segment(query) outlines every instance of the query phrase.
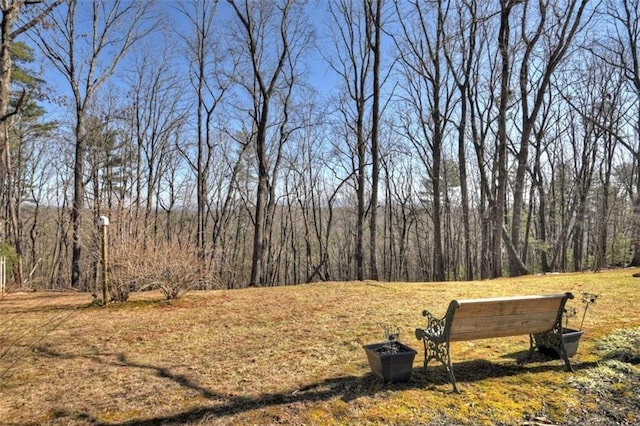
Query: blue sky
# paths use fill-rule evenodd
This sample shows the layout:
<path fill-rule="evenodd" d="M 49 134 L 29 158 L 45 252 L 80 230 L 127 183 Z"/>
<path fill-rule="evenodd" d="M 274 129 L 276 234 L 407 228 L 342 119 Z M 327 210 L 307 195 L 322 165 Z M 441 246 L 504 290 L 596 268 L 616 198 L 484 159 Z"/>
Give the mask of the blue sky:
<path fill-rule="evenodd" d="M 306 4 L 307 17 L 316 29 L 316 46 L 310 49 L 305 60 L 308 72 L 308 83 L 315 88 L 322 97 L 328 97 L 335 91 L 338 81 L 337 77 L 320 53 L 320 49 L 327 48 L 334 49 L 326 44 L 330 42 L 330 17 L 327 11 L 327 3 L 323 0 L 311 0 Z M 48 63 L 46 59 L 42 59 L 39 64 L 45 79 L 58 96 L 70 96 L 69 83 Z M 184 27 L 186 32 L 188 23 L 178 10 L 174 0 L 159 0 L 158 5 L 160 11 L 165 13 L 172 20 L 171 24 L 179 28 Z M 220 0 L 218 6 L 215 20 L 220 26 L 232 19 L 236 19 L 230 6 L 225 0 Z M 127 64 L 131 57 L 122 61 L 111 81 L 117 81 L 126 72 Z M 80 7 L 90 7 L 90 2 L 80 0 Z M 90 23 L 90 19 L 83 19 L 78 21 L 81 26 L 83 22 Z M 78 33 L 82 33 L 81 29 Z"/>

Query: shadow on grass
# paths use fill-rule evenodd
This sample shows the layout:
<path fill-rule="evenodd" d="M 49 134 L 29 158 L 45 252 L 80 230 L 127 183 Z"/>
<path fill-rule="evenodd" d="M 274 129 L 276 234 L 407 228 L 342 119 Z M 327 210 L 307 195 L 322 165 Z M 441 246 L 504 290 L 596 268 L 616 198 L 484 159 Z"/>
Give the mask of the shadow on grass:
<path fill-rule="evenodd" d="M 503 358 L 513 358 L 516 363 L 499 364 L 480 359 L 471 361 L 453 362 L 453 369 L 458 386 L 463 394 L 465 392 L 464 385 L 489 379 L 517 376 L 527 374 L 534 374 L 551 371 L 560 374 L 573 374 L 567 371 L 563 361 L 540 354 L 535 355 L 532 359 L 528 359 L 528 351 L 525 351 L 503 356 Z M 435 389 L 435 385 L 444 385 L 449 388 L 444 392 L 452 392 L 452 387 L 447 369 L 441 364 L 431 360 L 426 371 L 422 368 L 413 370 L 413 378 L 421 383 L 423 388 L 427 387 L 431 390 L 443 390 Z M 598 363 L 572 363 L 575 371 L 593 367 Z"/>
<path fill-rule="evenodd" d="M 55 308 L 54 310 L 44 310 L 38 312 L 53 312 L 53 314 L 48 316 L 44 315 L 33 325 L 26 327 L 18 321 L 18 315 L 14 313 L 10 313 L 0 312 L 0 360 L 0 382 L 12 370 L 25 360 L 28 352 L 35 348 L 51 333 L 60 327 L 76 314 L 74 311 L 61 310 L 59 313 Z"/>
<path fill-rule="evenodd" d="M 57 358 L 70 358 L 85 357 L 99 363 L 128 368 L 148 370 L 157 376 L 169 380 L 183 388 L 195 391 L 214 404 L 203 406 L 169 415 L 134 419 L 122 422 L 100 422 L 89 413 L 76 413 L 62 412 L 58 415 L 68 419 L 72 418 L 97 425 L 141 425 L 198 423 L 216 419 L 220 420 L 233 415 L 254 410 L 259 410 L 274 406 L 299 403 L 313 403 L 338 398 L 347 403 L 361 397 L 373 396 L 381 392 L 417 389 L 444 394 L 452 394 L 452 388 L 446 368 L 442 364 L 432 361 L 426 371 L 421 366 L 413 369 L 412 376 L 407 383 L 384 383 L 371 373 L 363 376 L 341 376 L 282 392 L 268 393 L 253 397 L 223 394 L 197 384 L 187 376 L 173 373 L 167 368 L 135 362 L 127 358 L 126 354 L 101 354 L 71 355 L 56 352 L 46 347 L 36 348 L 42 355 Z M 509 377 L 527 374 L 554 371 L 560 374 L 571 374 L 564 372 L 564 363 L 537 353 L 532 360 L 528 360 L 525 366 L 521 362 L 511 363 L 495 363 L 485 360 L 454 362 L 453 367 L 457 382 L 463 394 L 466 385 L 488 379 Z M 519 361 L 527 357 L 528 350 L 502 356 Z M 593 367 L 592 363 L 574 363 L 576 370 Z M 104 356 L 115 357 L 113 361 L 105 360 Z"/>
<path fill-rule="evenodd" d="M 30 314 L 35 314 L 51 312 L 75 312 L 90 307 L 90 302 L 85 301 L 69 302 L 57 301 L 51 296 L 45 295 L 39 296 L 30 296 L 28 300 L 10 298 L 0 299 L 0 313 L 3 315 Z"/>
<path fill-rule="evenodd" d="M 510 359 L 514 361 L 519 365 L 538 363 L 558 364 L 564 370 L 564 362 L 559 355 L 555 356 L 550 356 L 537 350 L 535 350 L 531 356 L 528 349 L 519 351 L 500 356 L 504 359 Z M 597 363 L 583 363 L 577 362 L 578 358 L 569 357 L 569 360 L 574 370 L 593 367 Z"/>
<path fill-rule="evenodd" d="M 311 403 L 339 398 L 345 402 L 349 402 L 361 397 L 372 396 L 380 392 L 419 389 L 447 394 L 452 394 L 451 385 L 447 371 L 443 365 L 430 364 L 426 372 L 422 367 L 414 368 L 411 379 L 406 383 L 384 383 L 372 374 L 361 376 L 346 376 L 331 378 L 320 382 L 283 392 L 264 394 L 254 397 L 221 394 L 198 385 L 183 375 L 175 375 L 165 368 L 129 362 L 124 355 L 119 355 L 118 362 L 128 367 L 154 370 L 158 376 L 171 380 L 182 387 L 197 391 L 204 397 L 219 404 L 215 406 L 204 406 L 171 415 L 135 419 L 118 423 L 101 423 L 83 413 L 77 417 L 97 425 L 146 425 L 203 422 L 254 410 L 259 410 L 274 406 L 299 403 Z M 492 378 L 507 377 L 547 371 L 556 371 L 560 374 L 565 374 L 563 363 L 549 363 L 526 366 L 511 364 L 497 364 L 482 360 L 454 363 L 454 369 L 458 383 L 464 394 L 464 385 Z M 587 368 L 582 364 L 578 364 L 576 368 Z"/>

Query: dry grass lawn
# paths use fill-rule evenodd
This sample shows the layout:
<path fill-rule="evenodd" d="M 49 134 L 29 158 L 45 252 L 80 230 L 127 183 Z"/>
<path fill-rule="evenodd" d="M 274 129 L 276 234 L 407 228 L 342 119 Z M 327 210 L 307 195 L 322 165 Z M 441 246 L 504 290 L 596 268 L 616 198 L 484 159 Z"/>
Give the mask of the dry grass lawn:
<path fill-rule="evenodd" d="M 0 302 L 0 424 L 305 424 L 310 425 L 359 424 L 515 424 L 543 422 L 549 424 L 619 424 L 640 422 L 640 401 L 637 394 L 640 315 L 636 302 L 640 280 L 632 277 L 635 268 L 597 273 L 549 275 L 487 281 L 438 283 L 392 283 L 370 282 L 326 283 L 284 287 L 190 293 L 173 302 L 164 302 L 159 292 L 134 293 L 129 302 L 103 308 L 91 305 L 90 294 L 36 292 L 6 295 Z M 528 336 L 455 343 L 451 349 L 461 394 L 453 394 L 444 369 L 433 362 L 426 373 L 422 369 L 423 350 L 413 336 L 414 327 L 424 325 L 423 308 L 443 316 L 450 299 L 461 298 L 553 293 L 571 291 L 577 296 L 569 305 L 579 306 L 581 291 L 601 294 L 596 304 L 590 307 L 584 326 L 586 333 L 572 362 L 578 372 L 566 374 L 562 361 L 539 358 L 519 366 L 528 348 Z M 382 323 L 400 326 L 400 340 L 419 350 L 409 384 L 382 384 L 370 372 L 362 345 L 382 340 Z"/>

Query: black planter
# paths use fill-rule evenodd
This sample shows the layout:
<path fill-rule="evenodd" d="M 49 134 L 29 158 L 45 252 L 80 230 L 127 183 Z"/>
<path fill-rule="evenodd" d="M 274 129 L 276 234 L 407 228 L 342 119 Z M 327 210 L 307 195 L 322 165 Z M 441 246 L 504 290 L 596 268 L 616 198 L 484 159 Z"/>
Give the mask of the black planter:
<path fill-rule="evenodd" d="M 370 367 L 373 373 L 384 381 L 395 383 L 398 382 L 407 382 L 411 376 L 413 367 L 413 362 L 417 352 L 408 346 L 398 342 L 394 343 L 394 351 L 388 351 L 388 343 L 383 343 L 376 343 L 363 346 L 366 353 Z"/>
<path fill-rule="evenodd" d="M 539 351 L 548 356 L 558 359 L 560 358 L 560 348 L 558 339 L 556 335 L 548 333 L 549 334 L 537 335 L 534 336 Z M 585 331 L 566 328 L 563 328 L 562 337 L 567 357 L 573 357 L 577 352 L 580 339 Z"/>

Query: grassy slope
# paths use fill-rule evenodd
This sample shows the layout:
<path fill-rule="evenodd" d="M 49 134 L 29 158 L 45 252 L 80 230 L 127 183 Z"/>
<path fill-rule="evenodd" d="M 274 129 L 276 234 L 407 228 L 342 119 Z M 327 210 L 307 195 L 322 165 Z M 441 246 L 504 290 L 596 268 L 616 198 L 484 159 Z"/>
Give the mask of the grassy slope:
<path fill-rule="evenodd" d="M 91 307 L 89 294 L 30 293 L 9 295 L 0 301 L 0 424 L 118 424 L 140 422 L 227 424 L 342 424 L 351 422 L 377 424 L 474 424 L 519 423 L 528 415 L 543 415 L 548 419 L 562 424 L 573 410 L 595 411 L 597 393 L 581 392 L 574 382 L 596 368 L 601 358 L 594 342 L 617 329 L 640 327 L 640 316 L 635 299 L 640 279 L 630 277 L 636 269 L 596 273 L 551 275 L 466 283 L 326 283 L 300 286 L 192 293 L 173 303 L 162 302 L 159 293 L 134 294 L 130 302 L 105 308 Z M 564 373 L 562 362 L 555 360 L 517 365 L 516 360 L 526 355 L 528 336 L 452 343 L 454 366 L 462 394 L 452 394 L 442 367 L 432 363 L 427 374 L 421 369 L 423 352 L 413 335 L 413 329 L 425 323 L 420 311 L 426 308 L 441 316 L 452 298 L 554 293 L 572 290 L 579 301 L 582 290 L 602 295 L 591 308 L 584 325 L 586 332 L 573 363 L 578 373 Z M 381 340 L 381 323 L 396 324 L 401 328 L 401 340 L 419 350 L 409 384 L 382 384 L 371 375 L 361 345 Z M 635 413 L 622 413 L 634 422 Z"/>

